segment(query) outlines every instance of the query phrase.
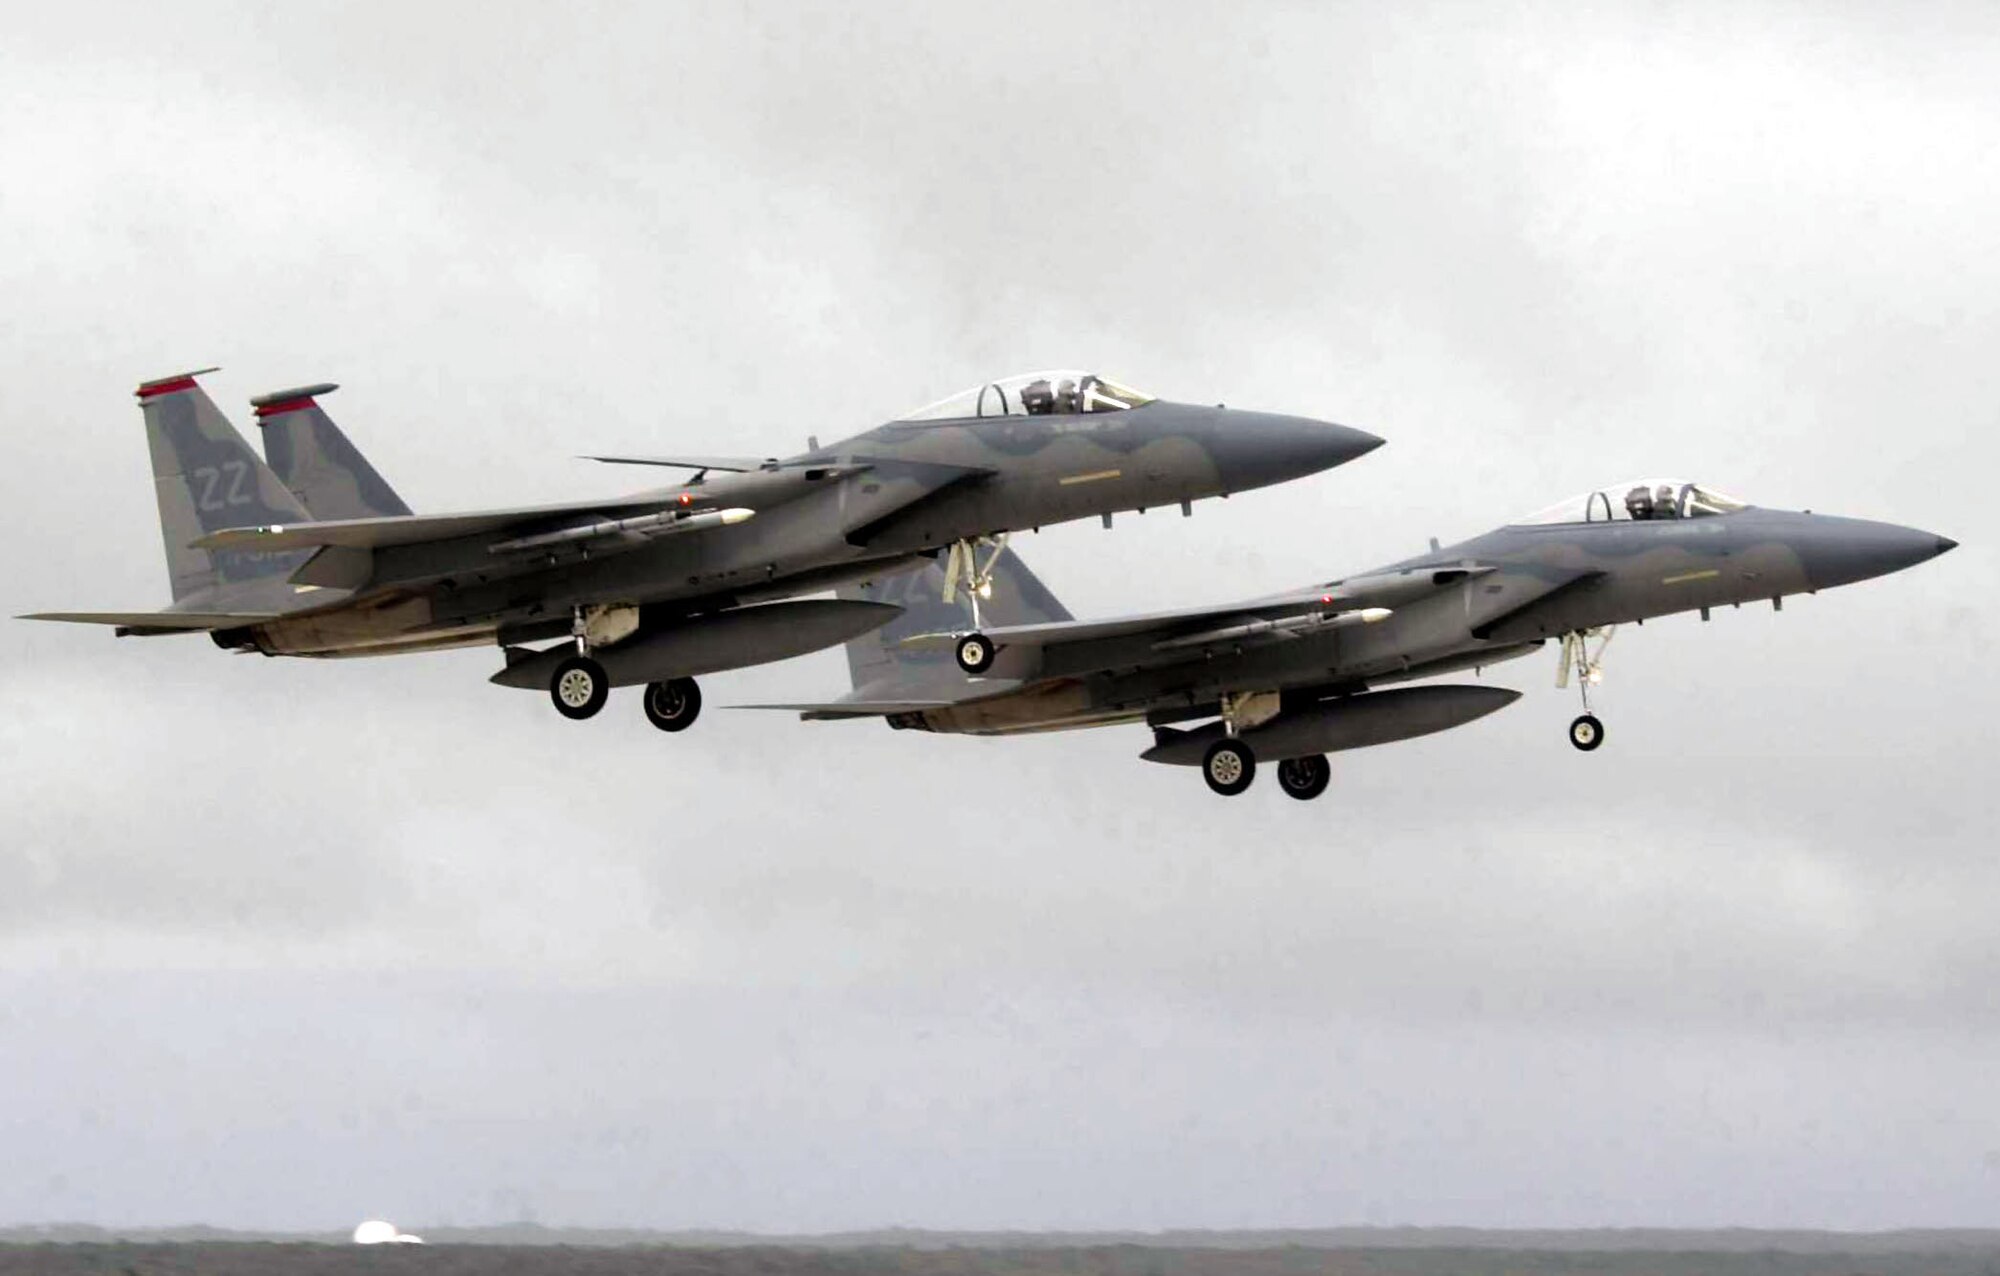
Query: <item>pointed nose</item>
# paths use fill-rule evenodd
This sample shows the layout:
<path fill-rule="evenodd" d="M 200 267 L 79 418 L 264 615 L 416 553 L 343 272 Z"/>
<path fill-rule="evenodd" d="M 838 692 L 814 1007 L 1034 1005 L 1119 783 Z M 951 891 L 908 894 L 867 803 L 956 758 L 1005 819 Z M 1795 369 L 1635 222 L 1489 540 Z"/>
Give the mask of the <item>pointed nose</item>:
<path fill-rule="evenodd" d="M 1955 540 L 1921 529 L 1885 523 L 1839 518 L 1816 519 L 1802 556 L 1808 573 L 1817 588 L 1849 583 L 1899 571 L 1933 559 L 1957 546 Z"/>
<path fill-rule="evenodd" d="M 1296 479 L 1344 464 L 1380 447 L 1385 440 L 1363 430 L 1310 418 L 1225 410 L 1211 438 L 1213 454 L 1227 490 L 1242 490 Z"/>

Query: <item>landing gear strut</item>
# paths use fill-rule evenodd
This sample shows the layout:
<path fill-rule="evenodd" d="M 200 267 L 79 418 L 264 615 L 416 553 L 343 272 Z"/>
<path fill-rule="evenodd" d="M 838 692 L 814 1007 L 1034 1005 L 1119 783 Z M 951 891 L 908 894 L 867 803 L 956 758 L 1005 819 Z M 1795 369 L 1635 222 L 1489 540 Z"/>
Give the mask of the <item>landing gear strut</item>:
<path fill-rule="evenodd" d="M 1280 788 L 1287 796 L 1304 801 L 1315 799 L 1324 793 L 1329 786 L 1331 775 L 1330 763 L 1324 755 L 1310 755 L 1282 760 L 1278 765 L 1277 777 Z"/>
<path fill-rule="evenodd" d="M 576 647 L 576 654 L 560 663 L 553 672 L 550 683 L 551 698 L 558 712 L 572 720 L 588 719 L 599 712 L 607 700 L 610 686 L 606 670 L 590 656 L 588 613 L 583 606 L 573 608 L 572 633 Z"/>
<path fill-rule="evenodd" d="M 980 602 L 991 598 L 993 571 L 1006 549 L 1007 533 L 995 537 L 954 541 L 947 555 L 942 601 L 948 604 L 955 600 L 960 589 L 964 589 L 971 611 L 972 631 L 960 637 L 955 652 L 957 663 L 969 675 L 982 675 L 991 665 L 997 649 L 981 632 Z M 992 545 L 992 551 L 982 567 L 978 561 L 978 549 L 981 544 Z"/>
<path fill-rule="evenodd" d="M 691 726 L 701 712 L 702 698 L 698 685 L 693 678 L 679 678 L 648 684 L 643 697 L 643 706 L 647 719 L 656 727 L 665 732 L 679 732 Z"/>
<path fill-rule="evenodd" d="M 1570 723 L 1568 733 L 1571 744 L 1580 751 L 1594 751 L 1602 744 L 1606 733 L 1603 724 L 1590 710 L 1590 688 L 1602 681 L 1602 662 L 1605 651 L 1615 633 L 1615 625 L 1599 629 L 1567 632 L 1563 637 L 1556 684 L 1559 689 L 1567 686 L 1570 673 L 1575 670 L 1584 713 Z M 1591 651 L 1588 640 L 1594 636 L 1600 637 L 1595 649 Z"/>

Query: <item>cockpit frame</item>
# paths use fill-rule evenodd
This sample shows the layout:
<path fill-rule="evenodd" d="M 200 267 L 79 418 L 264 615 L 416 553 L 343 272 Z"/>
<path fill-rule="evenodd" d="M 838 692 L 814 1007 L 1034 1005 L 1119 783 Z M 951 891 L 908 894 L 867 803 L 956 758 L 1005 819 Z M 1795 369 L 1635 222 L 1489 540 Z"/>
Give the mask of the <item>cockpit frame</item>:
<path fill-rule="evenodd" d="M 1694 482 L 1652 479 L 1642 479 L 1600 488 L 1547 507 L 1510 524 L 1514 526 L 1543 526 L 1621 522 L 1670 521 L 1720 516 L 1748 508 L 1746 503 Z"/>
<path fill-rule="evenodd" d="M 1078 370 L 1052 370 L 1020 374 L 971 387 L 896 419 L 904 423 L 1019 417 L 1080 415 L 1129 410 L 1152 402 L 1154 398 L 1103 376 Z"/>

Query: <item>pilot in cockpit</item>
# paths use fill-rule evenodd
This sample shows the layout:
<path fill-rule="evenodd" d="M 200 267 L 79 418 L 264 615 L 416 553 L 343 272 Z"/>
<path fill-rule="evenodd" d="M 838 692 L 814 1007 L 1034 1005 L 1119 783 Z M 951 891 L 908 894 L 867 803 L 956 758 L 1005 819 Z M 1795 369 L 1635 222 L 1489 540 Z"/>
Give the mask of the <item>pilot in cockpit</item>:
<path fill-rule="evenodd" d="M 1635 521 L 1646 521 L 1655 517 L 1655 499 L 1647 487 L 1640 485 L 1630 490 L 1625 497 L 1625 504 L 1629 517 Z"/>
<path fill-rule="evenodd" d="M 1080 411 L 1078 389 L 1075 381 L 1065 378 L 1058 385 L 1055 391 L 1053 410 L 1055 414 L 1074 414 Z"/>
<path fill-rule="evenodd" d="M 1664 519 L 1678 518 L 1678 505 L 1672 485 L 1662 484 L 1658 488 L 1654 498 L 1655 518 Z"/>
<path fill-rule="evenodd" d="M 1020 395 L 1021 402 L 1026 415 L 1051 415 L 1057 410 L 1055 397 L 1046 379 L 1037 379 L 1022 387 Z"/>

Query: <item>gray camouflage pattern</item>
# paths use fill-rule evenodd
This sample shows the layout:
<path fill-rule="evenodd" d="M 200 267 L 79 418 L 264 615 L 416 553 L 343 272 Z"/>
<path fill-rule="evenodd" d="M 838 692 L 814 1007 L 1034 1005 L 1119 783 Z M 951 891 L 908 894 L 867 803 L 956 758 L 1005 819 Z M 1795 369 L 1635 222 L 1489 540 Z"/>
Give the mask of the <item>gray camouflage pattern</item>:
<path fill-rule="evenodd" d="M 613 610 L 635 621 L 609 643 L 653 640 L 694 618 L 818 592 L 920 563 L 958 541 L 1123 511 L 1186 503 L 1296 478 L 1358 458 L 1382 442 L 1372 434 L 1310 419 L 1154 401 L 1117 412 L 891 422 L 796 456 L 693 470 L 685 482 L 606 501 L 427 518 L 408 514 L 408 507 L 316 402 L 332 385 L 304 386 L 255 399 L 271 464 L 259 460 L 190 373 L 142 385 L 139 393 L 154 470 L 174 603 L 168 612 L 40 613 L 33 618 L 114 624 L 122 634 L 210 631 L 219 646 L 279 655 L 352 657 L 496 642 L 506 647 L 568 637 L 584 614 Z M 752 642 L 745 649 L 779 650 L 784 643 Z"/>
<path fill-rule="evenodd" d="M 946 655 L 940 676 L 938 646 L 903 646 L 917 634 L 916 617 L 849 643 L 855 690 L 840 701 L 800 707 L 807 718 L 886 717 L 893 727 L 951 733 L 1010 734 L 1143 721 L 1157 729 L 1153 759 L 1190 763 L 1201 757 L 1183 742 L 1221 738 L 1225 698 L 1266 696 L 1278 711 L 1271 724 L 1330 703 L 1381 694 L 1375 688 L 1501 663 L 1534 652 L 1550 639 L 1671 614 L 1782 599 L 1898 571 L 1947 552 L 1956 543 L 1935 533 L 1884 523 L 1748 506 L 1727 514 L 1654 520 L 1510 526 L 1365 573 L 1243 603 L 1164 614 L 1103 638 L 1104 624 L 1080 622 L 1024 631 L 1034 642 L 1010 648 L 1009 626 L 1040 626 L 1062 611 L 1018 558 L 1005 562 L 995 589 L 1047 601 L 987 625 L 999 654 L 986 677 L 968 678 Z M 1182 645 L 1195 636 L 1280 618 L 1365 608 L 1376 602 L 1393 603 L 1380 621 L 1305 633 Z M 1296 735 L 1266 728 L 1276 760 L 1324 750 L 1285 744 Z M 1511 701 L 1459 698 L 1467 722 Z M 926 595 L 933 566 L 891 588 Z M 966 632 L 967 622 L 931 613 L 922 622 L 951 621 L 931 632 Z M 1218 719 L 1200 732 L 1169 731 L 1170 724 Z M 1423 732 L 1453 724 L 1431 717 Z"/>

